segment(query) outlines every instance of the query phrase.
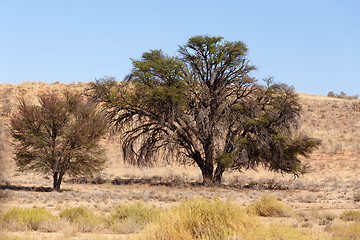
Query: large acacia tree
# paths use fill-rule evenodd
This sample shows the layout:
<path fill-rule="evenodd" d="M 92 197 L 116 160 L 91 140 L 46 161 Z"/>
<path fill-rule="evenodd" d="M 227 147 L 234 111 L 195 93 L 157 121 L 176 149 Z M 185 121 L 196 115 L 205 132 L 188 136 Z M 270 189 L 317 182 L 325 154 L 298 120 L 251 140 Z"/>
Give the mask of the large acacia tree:
<path fill-rule="evenodd" d="M 226 41 L 221 37 L 195 36 L 179 49 L 179 55 L 174 57 L 165 54 L 159 50 L 145 52 L 140 60 L 133 60 L 133 71 L 121 82 L 117 82 L 112 78 L 97 79 L 92 85 L 92 95 L 95 100 L 101 103 L 110 121 L 122 135 L 122 149 L 126 160 L 137 165 L 151 165 L 158 157 L 157 153 L 168 154 L 171 160 L 195 163 L 201 170 L 204 183 L 220 182 L 223 172 L 228 169 L 243 170 L 261 165 L 270 170 L 297 175 L 305 171 L 297 155 L 307 156 L 320 142 L 303 135 L 294 135 L 301 109 L 297 96 L 292 88 L 284 84 L 276 84 L 270 79 L 265 80 L 264 85 L 260 85 L 249 75 L 255 68 L 247 58 L 247 46 L 241 41 L 232 42 Z"/>
<path fill-rule="evenodd" d="M 47 175 L 51 174 L 53 178 L 53 189 L 57 191 L 60 190 L 60 186 L 63 178 L 66 173 L 74 176 L 81 174 L 90 174 L 101 170 L 106 162 L 103 149 L 99 148 L 99 141 L 104 134 L 107 127 L 106 119 L 103 115 L 97 111 L 93 105 L 86 103 L 80 94 L 67 92 L 62 95 L 51 93 L 39 94 L 39 104 L 31 104 L 23 99 L 19 99 L 18 112 L 11 117 L 11 131 L 13 138 L 18 141 L 14 149 L 16 163 L 20 171 L 30 171 L 43 173 Z"/>

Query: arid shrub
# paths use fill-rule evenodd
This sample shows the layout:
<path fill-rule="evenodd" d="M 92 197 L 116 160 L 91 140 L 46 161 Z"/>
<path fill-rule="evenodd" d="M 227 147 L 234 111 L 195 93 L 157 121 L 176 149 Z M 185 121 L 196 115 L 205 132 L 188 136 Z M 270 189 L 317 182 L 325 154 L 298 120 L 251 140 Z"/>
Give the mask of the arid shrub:
<path fill-rule="evenodd" d="M 76 207 L 72 208 L 67 208 L 63 210 L 59 213 L 60 218 L 64 219 L 72 223 L 77 225 L 80 231 L 85 232 L 90 232 L 97 229 L 102 228 L 103 224 L 103 222 L 102 218 L 101 218 L 95 214 L 90 210 L 84 207 Z"/>
<path fill-rule="evenodd" d="M 274 196 L 269 196 L 265 194 L 260 199 L 255 201 L 250 204 L 247 208 L 248 213 L 260 216 L 269 217 L 287 217 L 292 215 L 293 214 L 293 210 L 291 208 L 275 198 Z"/>
<path fill-rule="evenodd" d="M 346 93 L 342 91 L 342 92 L 339 93 L 341 94 L 336 94 L 332 91 L 330 91 L 327 96 L 329 97 L 336 98 L 344 99 L 355 100 L 359 98 L 359 95 L 355 95 L 351 96 L 352 95 L 347 95 Z"/>
<path fill-rule="evenodd" d="M 356 191 L 354 194 L 353 198 L 355 202 L 360 202 L 360 191 Z"/>
<path fill-rule="evenodd" d="M 53 222 L 57 221 L 57 218 L 53 215 L 47 210 L 42 208 L 18 208 L 16 207 L 9 210 L 3 215 L 1 220 L 3 227 L 4 227 L 10 230 L 21 230 L 26 231 L 31 230 L 35 231 L 38 230 L 51 231 L 55 231 L 55 229 L 48 228 L 50 224 L 51 226 Z"/>
<path fill-rule="evenodd" d="M 146 204 L 140 201 L 125 205 L 120 205 L 116 207 L 110 212 L 110 216 L 107 220 L 107 225 L 111 227 L 114 232 L 121 233 L 128 233 L 135 232 L 142 228 L 147 224 L 159 216 L 159 210 L 156 208 Z"/>
<path fill-rule="evenodd" d="M 348 211 L 344 211 L 340 216 L 340 220 L 341 219 L 345 221 L 360 221 L 360 211 L 350 210 L 346 210 Z"/>
<path fill-rule="evenodd" d="M 360 112 L 360 101 L 355 101 L 357 102 L 353 102 L 351 107 L 352 107 L 353 110 L 357 112 Z"/>
<path fill-rule="evenodd" d="M 327 231 L 331 233 L 332 236 L 331 239 L 336 240 L 359 240 L 360 238 L 360 223 L 358 222 L 351 224 L 340 224 L 329 228 Z"/>
<path fill-rule="evenodd" d="M 248 216 L 243 208 L 231 202 L 223 202 L 219 200 L 211 201 L 211 200 L 199 198 L 199 199 L 183 201 L 179 206 L 175 206 L 162 214 L 159 220 L 155 222 L 143 232 L 145 239 L 212 239 L 226 239 L 235 232 L 243 232 L 251 225 L 255 225 L 256 224 L 251 217 Z"/>
<path fill-rule="evenodd" d="M 159 218 L 149 225 L 139 234 L 138 239 L 167 239 L 178 240 L 213 239 L 217 240 L 224 239 L 294 239 L 300 240 L 321 239 L 314 235 L 311 231 L 300 231 L 290 226 L 282 224 L 275 224 L 265 225 L 261 223 L 257 217 L 248 215 L 245 209 L 239 205 L 229 201 L 224 202 L 217 199 L 213 200 L 199 198 L 194 200 L 188 200 L 184 201 L 179 205 L 173 207 L 166 211 L 162 212 Z"/>
<path fill-rule="evenodd" d="M 317 221 L 319 225 L 326 225 L 333 221 L 336 217 L 336 215 L 330 212 L 324 211 L 320 211 L 316 209 L 312 209 L 309 214 L 312 219 Z"/>

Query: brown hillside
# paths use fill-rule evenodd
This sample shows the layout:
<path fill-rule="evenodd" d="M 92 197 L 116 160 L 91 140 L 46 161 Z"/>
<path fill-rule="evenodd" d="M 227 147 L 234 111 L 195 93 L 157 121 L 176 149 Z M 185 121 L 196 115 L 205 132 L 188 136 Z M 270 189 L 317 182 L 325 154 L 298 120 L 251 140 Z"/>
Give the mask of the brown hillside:
<path fill-rule="evenodd" d="M 299 93 L 300 101 L 303 107 L 300 124 L 301 124 L 301 130 L 308 135 L 322 140 L 322 143 L 318 151 L 321 153 L 342 153 L 349 152 L 360 153 L 360 111 L 355 107 L 359 104 L 359 100 L 352 100 L 332 98 L 325 96 L 303 94 Z"/>

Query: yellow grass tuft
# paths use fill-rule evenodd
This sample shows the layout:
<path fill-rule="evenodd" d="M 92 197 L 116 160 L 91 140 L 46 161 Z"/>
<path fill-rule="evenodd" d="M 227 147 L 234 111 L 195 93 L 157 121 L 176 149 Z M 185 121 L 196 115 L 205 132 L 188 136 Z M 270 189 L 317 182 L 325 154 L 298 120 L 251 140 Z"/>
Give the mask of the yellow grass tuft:
<path fill-rule="evenodd" d="M 53 215 L 48 210 L 41 208 L 20 208 L 16 207 L 7 211 L 1 218 L 2 227 L 11 230 L 20 230 L 24 231 L 33 230 L 53 231 L 55 229 L 50 229 L 48 228 L 52 223 L 57 221 L 57 218 Z"/>
<path fill-rule="evenodd" d="M 288 217 L 292 215 L 293 213 L 293 209 L 283 203 L 275 198 L 274 196 L 269 196 L 265 194 L 260 198 L 260 199 L 253 202 L 249 205 L 247 209 L 250 214 L 266 217 Z"/>
<path fill-rule="evenodd" d="M 273 224 L 269 226 L 263 225 L 257 217 L 248 215 L 246 209 L 230 201 L 224 202 L 218 199 L 212 200 L 199 198 L 194 200 L 186 200 L 164 212 L 160 217 L 143 230 L 138 237 L 140 239 L 171 239 L 175 240 L 211 239 L 263 239 L 323 239 L 319 235 L 315 236 L 311 231 L 300 231 L 290 226 Z"/>
<path fill-rule="evenodd" d="M 331 239 L 334 240 L 360 240 L 360 222 L 355 222 L 357 223 L 349 224 L 340 224 L 330 228 L 328 230 L 331 234 Z"/>
<path fill-rule="evenodd" d="M 63 210 L 59 213 L 59 218 L 64 219 L 72 224 L 75 224 L 80 231 L 85 232 L 89 232 L 103 228 L 104 223 L 103 219 L 99 216 L 98 216 L 90 210 L 84 207 L 75 207 L 71 208 L 67 208 Z"/>
<path fill-rule="evenodd" d="M 114 208 L 110 213 L 110 215 L 107 220 L 107 224 L 114 232 L 123 234 L 128 233 L 132 233 L 137 231 L 158 217 L 160 211 L 156 208 L 139 201 L 133 203 L 125 205 L 120 205 Z"/>
<path fill-rule="evenodd" d="M 142 232 L 141 239 L 184 239 L 225 239 L 236 232 L 240 232 L 245 233 L 249 226 L 258 224 L 251 218 L 247 215 L 245 210 L 239 206 L 230 202 L 222 202 L 218 200 L 213 201 L 205 199 L 200 198 L 193 200 L 188 200 L 181 202 L 179 206 L 175 206 L 164 212 L 157 221 L 154 222 Z"/>

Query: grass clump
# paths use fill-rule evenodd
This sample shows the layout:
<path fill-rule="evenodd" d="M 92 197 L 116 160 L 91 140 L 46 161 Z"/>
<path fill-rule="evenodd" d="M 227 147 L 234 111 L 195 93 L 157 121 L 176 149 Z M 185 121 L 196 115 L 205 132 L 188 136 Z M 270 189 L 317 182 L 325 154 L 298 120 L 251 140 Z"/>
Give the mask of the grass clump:
<path fill-rule="evenodd" d="M 58 219 L 45 209 L 41 208 L 22 208 L 14 207 L 6 212 L 2 217 L 2 227 L 6 228 L 10 230 L 21 230 L 26 231 L 30 230 L 37 231 L 35 230 L 48 231 L 54 231 L 54 229 L 51 229 L 51 225 Z"/>
<path fill-rule="evenodd" d="M 15 236 L 0 236 L 0 240 L 31 240 L 31 238 L 27 237 L 26 238 L 22 238 Z"/>
<path fill-rule="evenodd" d="M 218 200 L 213 201 L 201 198 L 199 199 L 182 201 L 180 205 L 171 208 L 163 213 L 158 220 L 154 222 L 142 232 L 143 236 L 141 239 L 171 239 L 175 240 L 200 239 L 226 239 L 234 233 L 237 232 L 245 232 L 248 226 L 256 224 L 251 217 L 247 216 L 246 211 L 241 207 L 230 202 L 222 202 Z"/>
<path fill-rule="evenodd" d="M 229 239 L 242 239 L 246 240 L 267 239 L 298 239 L 300 240 L 323 239 L 318 236 L 314 236 L 314 233 L 310 231 L 300 231 L 291 226 L 275 224 L 266 225 L 261 223 L 259 217 L 248 215 L 246 209 L 230 201 L 224 202 L 218 199 L 212 200 L 200 198 L 193 200 L 187 200 L 180 203 L 180 204 L 162 212 L 159 218 L 157 219 L 140 232 L 138 239 L 146 240 L 157 239 L 187 240 L 204 239 L 212 239 L 216 240 Z"/>
<path fill-rule="evenodd" d="M 290 216 L 294 213 L 293 212 L 292 208 L 291 208 L 275 198 L 274 196 L 269 196 L 265 194 L 260 199 L 255 201 L 250 204 L 247 208 L 248 213 L 255 215 L 267 217 L 286 217 Z"/>
<path fill-rule="evenodd" d="M 330 234 L 331 232 L 331 239 L 334 240 L 360 240 L 360 223 L 358 222 L 350 224 L 340 224 L 332 227 L 327 230 Z"/>
<path fill-rule="evenodd" d="M 142 228 L 147 224 L 152 221 L 159 216 L 160 211 L 156 208 L 146 204 L 140 201 L 125 205 L 120 205 L 114 208 L 110 213 L 110 215 L 107 220 L 107 224 L 112 228 L 114 232 L 121 233 L 130 233 L 135 232 Z"/>
<path fill-rule="evenodd" d="M 59 213 L 59 217 L 71 223 L 76 224 L 80 231 L 85 232 L 90 232 L 97 229 L 101 228 L 103 225 L 103 219 L 85 207 L 74 207 L 72 208 L 68 208 L 64 209 Z"/>
<path fill-rule="evenodd" d="M 337 215 L 327 211 L 320 211 L 317 209 L 310 209 L 312 210 L 306 213 L 302 212 L 298 212 L 297 215 L 299 217 L 303 219 L 301 220 L 307 221 L 311 220 L 318 223 L 319 226 L 324 226 L 330 224 L 337 216 Z"/>
<path fill-rule="evenodd" d="M 346 210 L 348 211 L 344 211 L 340 216 L 340 220 L 341 219 L 345 221 L 360 221 L 360 211 L 350 210 Z"/>

